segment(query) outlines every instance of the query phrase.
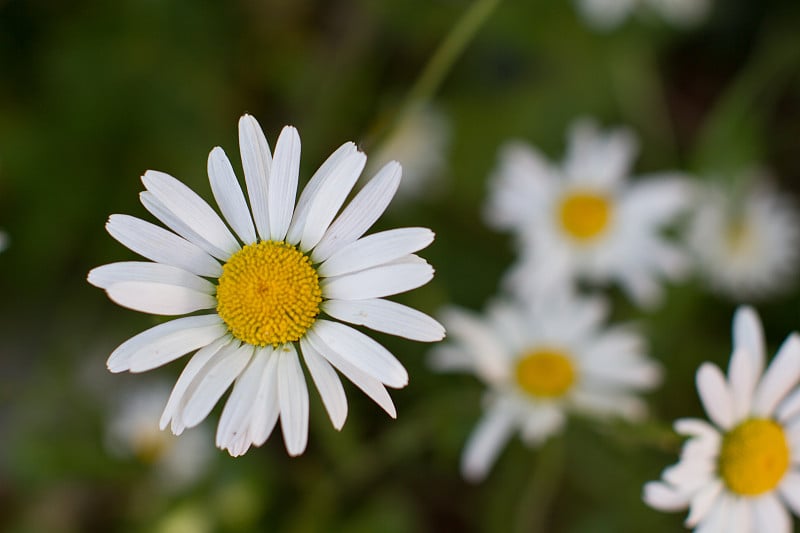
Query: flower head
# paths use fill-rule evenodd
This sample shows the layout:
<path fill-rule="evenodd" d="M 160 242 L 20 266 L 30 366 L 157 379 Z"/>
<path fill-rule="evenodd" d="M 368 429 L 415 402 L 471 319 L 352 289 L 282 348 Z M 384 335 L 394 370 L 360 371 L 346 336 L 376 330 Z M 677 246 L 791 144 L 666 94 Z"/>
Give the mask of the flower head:
<path fill-rule="evenodd" d="M 526 444 L 536 445 L 561 430 L 570 411 L 635 418 L 644 414 L 645 406 L 634 392 L 651 388 L 658 383 L 660 376 L 659 366 L 644 356 L 641 337 L 626 327 L 602 328 L 608 309 L 603 301 L 560 294 L 532 305 L 505 301 L 491 305 L 484 317 L 455 308 L 446 311 L 442 318 L 450 333 L 451 342 L 438 347 L 432 354 L 432 364 L 439 370 L 472 372 L 488 386 L 484 415 L 468 441 L 462 459 L 462 470 L 465 477 L 476 480 L 484 477 L 508 440 L 518 428 Z"/>
<path fill-rule="evenodd" d="M 501 152 L 499 167 L 493 176 L 487 213 L 488 220 L 494 227 L 513 230 L 521 246 L 521 259 L 510 275 L 509 283 L 514 292 L 536 293 L 555 284 L 569 284 L 578 278 L 600 283 L 615 281 L 639 304 L 651 306 L 658 302 L 661 294 L 660 278 L 678 279 L 688 270 L 688 257 L 660 232 L 672 222 L 690 202 L 691 190 L 687 181 L 673 175 L 661 175 L 626 184 L 636 144 L 631 132 L 622 129 L 603 133 L 592 122 L 577 122 L 571 130 L 567 155 L 562 165 L 553 165 L 532 148 L 520 143 L 509 144 Z"/>
<path fill-rule="evenodd" d="M 793 332 L 781 346 L 769 367 L 765 370 L 765 349 L 762 326 L 753 308 L 743 307 L 735 313 L 733 329 L 734 347 L 726 378 L 716 364 L 704 363 L 697 372 L 697 385 L 700 398 L 711 423 L 698 419 L 681 419 L 675 422 L 675 431 L 689 437 L 683 448 L 680 461 L 663 472 L 663 481 L 649 482 L 644 489 L 644 499 L 651 507 L 667 511 L 691 508 L 685 525 L 698 531 L 789 532 L 792 528 L 787 507 L 800 516 L 800 453 L 800 387 L 800 336 Z"/>
<path fill-rule="evenodd" d="M 138 459 L 142 463 L 153 465 L 160 479 L 159 486 L 176 489 L 187 485 L 200 478 L 207 468 L 213 448 L 208 441 L 208 428 L 200 426 L 183 437 L 179 438 L 159 430 L 157 419 L 169 394 L 169 388 L 160 384 L 142 386 L 122 394 L 110 417 L 106 432 L 106 441 L 110 452 L 121 457 Z"/>
<path fill-rule="evenodd" d="M 800 218 L 795 207 L 784 197 L 764 185 L 753 187 L 739 196 L 715 187 L 708 187 L 701 196 L 688 229 L 688 240 L 702 274 L 712 288 L 739 300 L 765 297 L 785 289 L 790 285 L 797 270 L 797 261 L 800 256 Z"/>
<path fill-rule="evenodd" d="M 153 262 L 121 262 L 98 267 L 89 273 L 89 282 L 104 289 L 112 300 L 131 309 L 159 315 L 182 315 L 203 311 L 156 326 L 125 342 L 111 354 L 107 365 L 112 372 L 150 370 L 196 350 L 172 391 L 159 423 L 178 434 L 202 421 L 225 392 L 235 382 L 218 424 L 217 445 L 238 456 L 252 445 L 263 445 L 280 417 L 285 444 L 291 456 L 304 452 L 307 440 L 309 399 L 300 353 L 336 429 L 343 427 L 348 406 L 336 368 L 394 417 L 396 411 L 384 386 L 398 388 L 407 385 L 407 371 L 392 354 L 368 336 L 342 322 L 426 342 L 442 339 L 445 330 L 430 316 L 383 298 L 419 287 L 433 278 L 433 268 L 414 253 L 432 243 L 434 233 L 424 228 L 402 228 L 363 236 L 386 208 L 399 185 L 401 168 L 395 161 L 384 166 L 337 216 L 366 163 L 366 156 L 348 142 L 335 151 L 311 178 L 295 204 L 299 173 L 300 139 L 294 127 L 284 127 L 272 154 L 259 124 L 247 114 L 239 121 L 239 139 L 249 206 L 228 159 L 220 147 L 212 149 L 207 165 L 212 191 L 225 221 L 190 188 L 167 174 L 149 170 L 143 177 L 142 205 L 170 230 L 127 215 L 112 215 L 106 228 L 115 239 Z"/>

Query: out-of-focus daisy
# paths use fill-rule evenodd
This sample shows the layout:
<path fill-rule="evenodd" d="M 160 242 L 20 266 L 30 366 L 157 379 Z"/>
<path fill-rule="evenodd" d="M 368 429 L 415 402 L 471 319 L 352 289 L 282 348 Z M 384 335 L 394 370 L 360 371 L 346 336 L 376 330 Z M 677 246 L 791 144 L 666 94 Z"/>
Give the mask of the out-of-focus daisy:
<path fill-rule="evenodd" d="M 392 160 L 398 160 L 403 166 L 403 178 L 396 195 L 395 203 L 429 194 L 442 186 L 440 180 L 446 164 L 446 155 L 450 137 L 450 127 L 445 115 L 437 108 L 430 104 L 414 106 L 404 114 L 385 140 L 379 146 L 377 151 L 370 159 L 367 172 L 376 171 L 382 166 Z"/>
<path fill-rule="evenodd" d="M 710 0 L 576 0 L 578 11 L 587 24 L 598 30 L 605 31 L 613 29 L 620 25 L 635 11 L 641 8 L 648 9 L 656 13 L 667 22 L 677 27 L 687 27 L 695 25 L 703 21 L 709 13 L 711 5 Z"/>
<path fill-rule="evenodd" d="M 188 432 L 182 439 L 160 430 L 157 420 L 169 395 L 169 387 L 152 385 L 141 387 L 123 394 L 111 415 L 106 434 L 109 451 L 117 456 L 136 459 L 142 462 L 153 466 L 161 481 L 160 486 L 179 488 L 188 485 L 202 477 L 207 468 L 213 448 L 209 442 L 209 433 L 203 425 Z"/>
<path fill-rule="evenodd" d="M 7 248 L 8 244 L 8 239 L 7 234 L 3 231 L 0 230 L 0 252 L 4 251 Z"/>
<path fill-rule="evenodd" d="M 142 179 L 147 190 L 140 195 L 143 206 L 172 231 L 126 215 L 112 215 L 106 227 L 116 240 L 154 262 L 123 262 L 98 267 L 89 273 L 89 282 L 104 289 L 112 300 L 131 309 L 159 315 L 181 315 L 207 310 L 156 326 L 125 342 L 111 354 L 107 365 L 112 372 L 151 370 L 198 349 L 178 379 L 161 418 L 161 428 L 169 424 L 176 435 L 202 421 L 235 380 L 235 385 L 222 413 L 217 432 L 217 445 L 236 456 L 266 441 L 279 417 L 288 454 L 302 454 L 307 444 L 309 398 L 300 353 L 336 429 L 343 427 L 348 406 L 336 368 L 394 417 L 396 411 L 384 386 L 401 388 L 409 381 L 404 366 L 377 342 L 342 321 L 421 341 L 441 340 L 445 331 L 436 321 L 421 312 L 383 298 L 427 284 L 434 274 L 431 265 L 413 253 L 431 244 L 434 234 L 426 228 L 403 228 L 362 236 L 384 211 L 399 185 L 401 168 L 395 161 L 384 166 L 336 217 L 363 168 L 367 157 L 348 142 L 335 151 L 312 177 L 296 203 L 301 142 L 294 127 L 283 128 L 273 155 L 256 119 L 245 114 L 239 122 L 240 148 L 250 209 L 224 150 L 218 147 L 210 152 L 208 169 L 212 192 L 235 236 L 213 209 L 192 190 L 168 174 L 148 170 Z"/>
<path fill-rule="evenodd" d="M 797 263 L 800 258 L 800 217 L 792 203 L 786 198 L 763 184 L 741 194 L 729 193 L 717 187 L 709 187 L 701 196 L 689 227 L 688 240 L 697 260 L 698 266 L 703 276 L 713 288 L 739 300 L 764 297 L 789 287 L 797 270 Z"/>
<path fill-rule="evenodd" d="M 679 463 L 663 471 L 662 481 L 647 483 L 644 488 L 644 500 L 651 506 L 664 511 L 691 509 L 684 525 L 702 532 L 783 533 L 792 531 L 791 518 L 786 506 L 800 516 L 800 390 L 797 386 L 800 375 L 800 336 L 793 332 L 779 349 L 774 359 L 765 371 L 765 345 L 760 321 L 753 308 L 743 307 L 735 314 L 733 328 L 733 353 L 729 364 L 727 379 L 715 364 L 703 363 L 697 373 L 697 385 L 700 398 L 711 423 L 698 419 L 681 419 L 675 422 L 675 431 L 691 438 L 684 444 Z"/>
<path fill-rule="evenodd" d="M 483 478 L 510 437 L 518 429 L 527 445 L 537 445 L 562 428 L 568 411 L 635 418 L 644 414 L 645 406 L 634 392 L 654 387 L 660 379 L 660 368 L 643 354 L 643 339 L 629 328 L 620 326 L 604 329 L 603 324 L 608 312 L 604 300 L 581 298 L 561 294 L 532 305 L 508 302 L 494 303 L 484 317 L 452 307 L 441 316 L 452 341 L 436 348 L 430 361 L 437 370 L 472 372 L 486 384 L 485 413 L 467 443 L 462 458 L 462 472 L 467 479 L 477 480 Z"/>
<path fill-rule="evenodd" d="M 508 144 L 501 151 L 499 167 L 492 176 L 487 218 L 494 227 L 514 230 L 521 246 L 521 259 L 509 280 L 514 290 L 536 294 L 555 284 L 569 284 L 577 278 L 597 283 L 616 281 L 639 305 L 650 306 L 657 304 L 662 294 L 661 278 L 678 279 L 688 271 L 688 256 L 661 233 L 664 227 L 672 222 L 691 201 L 691 189 L 688 181 L 673 174 L 654 175 L 628 184 L 627 179 L 637 144 L 631 132 L 622 128 L 603 133 L 591 121 L 578 121 L 571 130 L 567 155 L 562 165 L 552 165 L 534 148 L 519 142 Z"/>

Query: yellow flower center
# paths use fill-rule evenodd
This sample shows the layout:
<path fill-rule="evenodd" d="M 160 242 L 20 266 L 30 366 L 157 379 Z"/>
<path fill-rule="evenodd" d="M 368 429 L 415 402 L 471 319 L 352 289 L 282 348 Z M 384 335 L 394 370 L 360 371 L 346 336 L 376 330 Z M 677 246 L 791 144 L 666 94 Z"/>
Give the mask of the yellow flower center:
<path fill-rule="evenodd" d="M 217 312 L 234 336 L 244 342 L 257 346 L 276 345 L 299 340 L 314 322 L 319 313 L 319 305 L 322 299 L 318 275 L 308 257 L 291 245 L 284 242 L 265 241 L 246 246 L 232 256 L 223 267 L 217 290 Z"/>
<path fill-rule="evenodd" d="M 565 394 L 575 381 L 575 370 L 569 357 L 564 352 L 553 349 L 538 349 L 527 353 L 518 362 L 516 368 L 516 377 L 518 385 L 527 393 L 535 397 L 554 398 L 559 397 Z"/>
<path fill-rule="evenodd" d="M 612 205 L 608 198 L 595 193 L 585 192 L 575 192 L 565 196 L 561 201 L 559 209 L 559 216 L 561 224 L 566 233 L 573 238 L 580 241 L 588 241 L 597 237 L 607 229 L 611 217 Z"/>
<path fill-rule="evenodd" d="M 718 463 L 720 475 L 728 488 L 736 494 L 744 496 L 755 496 L 771 490 L 777 486 L 789 467 L 790 453 L 782 426 L 772 420 L 755 418 L 746 420 L 724 435 Z"/>

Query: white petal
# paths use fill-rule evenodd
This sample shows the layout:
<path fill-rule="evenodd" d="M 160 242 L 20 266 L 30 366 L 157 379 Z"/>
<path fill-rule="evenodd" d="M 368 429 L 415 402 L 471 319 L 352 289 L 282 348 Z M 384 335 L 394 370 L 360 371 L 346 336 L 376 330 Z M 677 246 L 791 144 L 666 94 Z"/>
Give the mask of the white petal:
<path fill-rule="evenodd" d="M 800 378 L 800 335 L 792 333 L 784 342 L 765 373 L 755 393 L 753 404 L 753 413 L 765 417 L 770 416 L 778 404 L 797 383 Z"/>
<path fill-rule="evenodd" d="M 751 411 L 753 395 L 757 384 L 760 377 L 760 373 L 756 373 L 756 364 L 749 349 L 744 347 L 736 347 L 731 357 L 728 369 L 728 377 L 730 385 L 730 390 L 733 403 L 735 421 L 743 420 Z"/>
<path fill-rule="evenodd" d="M 731 533 L 751 533 L 752 529 L 753 513 L 752 503 L 748 499 L 742 498 L 733 498 L 729 514 L 728 531 Z"/>
<path fill-rule="evenodd" d="M 227 328 L 216 314 L 184 317 L 155 326 L 133 337 L 118 347 L 110 356 L 107 363 L 109 370 L 116 373 L 124 371 L 141 372 L 163 365 L 187 353 L 206 345 L 223 336 Z"/>
<path fill-rule="evenodd" d="M 109 234 L 121 243 L 133 251 L 153 261 L 178 267 L 200 276 L 213 277 L 219 277 L 222 272 L 221 265 L 202 249 L 180 237 L 160 227 L 131 216 L 115 214 L 110 217 L 106 227 Z"/>
<path fill-rule="evenodd" d="M 789 471 L 784 476 L 779 487 L 779 491 L 783 499 L 795 515 L 800 516 L 800 474 L 796 471 Z"/>
<path fill-rule="evenodd" d="M 408 375 L 402 364 L 387 350 L 374 340 L 352 328 L 340 323 L 319 319 L 313 324 L 312 329 L 330 349 L 336 352 L 353 365 L 390 387 L 401 388 L 408 384 Z"/>
<path fill-rule="evenodd" d="M 355 184 L 366 162 L 366 156 L 360 152 L 355 152 L 345 159 L 341 165 L 337 166 L 327 178 L 321 182 L 318 190 L 311 200 L 305 220 L 300 247 L 304 250 L 309 250 L 318 244 Z"/>
<path fill-rule="evenodd" d="M 708 515 L 717 500 L 720 496 L 723 490 L 723 485 L 721 481 L 716 480 L 705 487 L 692 498 L 689 516 L 688 516 L 684 524 L 688 527 L 695 527 Z"/>
<path fill-rule="evenodd" d="M 792 529 L 791 517 L 785 508 L 773 493 L 769 493 L 754 502 L 754 510 L 756 527 L 756 531 L 760 532 L 779 533 L 791 533 Z"/>
<path fill-rule="evenodd" d="M 568 148 L 563 167 L 566 174 L 573 184 L 605 188 L 612 187 L 627 176 L 638 146 L 637 140 L 630 130 L 622 128 L 605 131 L 600 130 L 591 120 L 577 120 L 570 128 Z"/>
<path fill-rule="evenodd" d="M 240 186 L 230 162 L 222 148 L 216 147 L 210 151 L 207 168 L 213 195 L 227 221 L 245 244 L 252 244 L 257 240 L 256 233 L 250 213 Z"/>
<path fill-rule="evenodd" d="M 757 313 L 752 307 L 746 306 L 741 306 L 736 311 L 733 322 L 733 337 L 734 349 L 742 348 L 746 348 L 752 360 L 751 366 L 758 379 L 763 371 L 765 358 L 765 345 L 763 329 Z"/>
<path fill-rule="evenodd" d="M 729 524 L 731 520 L 731 513 L 734 503 L 734 496 L 724 491 L 717 497 L 713 506 L 709 511 L 695 530 L 695 533 L 729 533 Z M 688 527 L 688 523 L 684 524 Z"/>
<path fill-rule="evenodd" d="M 162 223 L 174 232 L 188 241 L 194 244 L 214 257 L 224 262 L 231 254 L 211 243 L 187 223 L 167 208 L 154 194 L 146 190 L 139 195 L 142 205 Z"/>
<path fill-rule="evenodd" d="M 396 418 L 396 410 L 389 394 L 382 383 L 361 370 L 328 346 L 325 343 L 312 329 L 307 332 L 306 338 L 311 345 L 337 369 L 355 385 L 374 401 L 393 418 Z"/>
<path fill-rule="evenodd" d="M 376 233 L 362 238 L 338 250 L 327 260 L 319 266 L 318 271 L 321 276 L 330 277 L 355 272 L 380 265 L 398 259 L 422 249 L 430 245 L 434 238 L 434 233 L 426 228 L 402 228 Z"/>
<path fill-rule="evenodd" d="M 200 292 L 211 294 L 216 293 L 216 287 L 210 282 L 183 269 L 159 263 L 130 261 L 113 263 L 98 267 L 89 272 L 88 281 L 93 285 L 105 289 L 116 283 L 125 282 L 149 282 L 180 286 Z"/>
<path fill-rule="evenodd" d="M 348 411 L 347 399 L 341 382 L 336 372 L 327 361 L 304 337 L 300 339 L 301 352 L 311 375 L 335 429 L 339 430 L 343 427 Z"/>
<path fill-rule="evenodd" d="M 172 431 L 176 434 L 180 434 L 185 428 L 177 415 L 185 403 L 187 393 L 199 374 L 211 358 L 215 356 L 221 348 L 232 341 L 231 336 L 224 336 L 201 348 L 189 361 L 174 386 L 161 417 L 159 424 L 161 430 L 165 429 L 168 423 L 173 420 Z"/>
<path fill-rule="evenodd" d="M 504 402 L 495 402 L 493 406 L 485 413 L 467 441 L 461 460 L 461 470 L 464 477 L 471 481 L 478 481 L 484 478 L 513 433 L 514 427 L 514 417 L 512 412 L 508 409 Z"/>
<path fill-rule="evenodd" d="M 285 445 L 289 454 L 295 456 L 302 454 L 307 444 L 309 412 L 309 400 L 306 381 L 293 344 L 289 343 L 278 348 L 275 352 L 278 357 L 278 394 L 280 409 L 280 419 Z"/>
<path fill-rule="evenodd" d="M 278 394 L 278 358 L 271 347 L 266 347 L 259 350 L 269 354 L 268 361 L 264 371 L 255 404 L 259 407 L 254 414 L 251 426 L 251 433 L 253 437 L 253 444 L 260 446 L 267 440 L 275 426 L 279 417 L 280 409 Z"/>
<path fill-rule="evenodd" d="M 161 172 L 149 170 L 142 177 L 142 181 L 147 189 L 173 214 L 210 243 L 220 249 L 232 254 L 239 250 L 240 246 L 234 237 L 216 213 L 203 199 L 187 186 L 170 175 Z"/>
<path fill-rule="evenodd" d="M 250 427 L 254 411 L 261 407 L 255 402 L 261 383 L 263 374 L 270 355 L 257 349 L 249 364 L 236 381 L 233 390 L 226 403 L 220 418 L 217 430 L 216 439 L 217 446 L 223 449 L 228 449 L 232 456 L 238 456 L 246 452 L 252 443 L 252 435 L 250 431 Z"/>
<path fill-rule="evenodd" d="M 299 243 L 302 238 L 303 232 L 314 200 L 322 184 L 330 177 L 331 173 L 353 154 L 358 150 L 353 142 L 346 142 L 336 150 L 327 158 L 310 179 L 300 194 L 286 238 L 287 242 Z"/>
<path fill-rule="evenodd" d="M 216 296 L 180 286 L 158 283 L 138 281 L 131 281 L 112 284 L 106 291 L 110 299 L 121 306 L 142 312 L 160 315 L 180 315 L 194 312 L 199 310 L 215 308 L 217 304 Z"/>
<path fill-rule="evenodd" d="M 674 430 L 679 434 L 686 436 L 692 436 L 704 438 L 719 438 L 720 434 L 716 429 L 703 420 L 691 418 L 683 418 L 675 421 L 674 426 Z"/>
<path fill-rule="evenodd" d="M 521 417 L 520 423 L 521 425 L 520 429 L 521 437 L 525 443 L 531 446 L 539 446 L 551 436 L 561 431 L 565 424 L 566 418 L 562 408 L 552 403 L 543 403 Z"/>
<path fill-rule="evenodd" d="M 254 349 L 252 345 L 246 344 L 231 343 L 220 349 L 214 358 L 206 364 L 201 373 L 197 376 L 199 380 L 188 397 L 181 413 L 182 420 L 186 427 L 190 428 L 195 426 L 203 420 L 222 396 L 244 369 L 252 357 Z"/>
<path fill-rule="evenodd" d="M 261 239 L 270 240 L 268 205 L 268 184 L 272 160 L 270 148 L 261 128 L 255 118 L 249 115 L 245 115 L 240 118 L 239 125 L 239 137 L 240 151 L 248 194 L 256 228 Z"/>
<path fill-rule="evenodd" d="M 424 342 L 433 342 L 441 340 L 445 335 L 445 328 L 435 320 L 422 312 L 398 303 L 381 299 L 368 299 L 366 300 L 327 300 L 321 304 L 321 309 L 330 316 L 349 323 L 365 326 L 374 330 Z"/>
<path fill-rule="evenodd" d="M 722 373 L 717 366 L 710 363 L 703 363 L 697 373 L 697 386 L 699 395 L 705 410 L 711 420 L 719 427 L 726 430 L 731 428 L 734 422 L 733 402 L 728 386 Z"/>
<path fill-rule="evenodd" d="M 401 176 L 401 169 L 400 164 L 394 161 L 385 165 L 359 192 L 331 225 L 319 243 L 312 252 L 311 258 L 314 263 L 323 261 L 330 257 L 335 251 L 359 238 L 369 229 L 385 210 L 398 188 Z"/>
<path fill-rule="evenodd" d="M 782 401 L 775 413 L 778 420 L 785 422 L 794 417 L 800 414 L 800 388 L 797 388 Z"/>
<path fill-rule="evenodd" d="M 508 382 L 512 368 L 511 357 L 497 333 L 482 320 L 473 314 L 456 307 L 450 307 L 443 310 L 440 314 L 442 320 L 452 337 L 461 347 L 460 351 L 466 352 L 465 357 L 471 361 L 470 366 L 479 377 L 490 384 L 500 385 Z"/>
<path fill-rule="evenodd" d="M 662 511 L 677 511 L 685 509 L 689 506 L 690 498 L 688 494 L 683 493 L 664 483 L 660 482 L 647 482 L 644 487 L 642 499 L 649 506 Z"/>
<path fill-rule="evenodd" d="M 434 270 L 432 266 L 426 263 L 406 263 L 385 265 L 354 273 L 334 278 L 323 279 L 320 284 L 323 296 L 328 299 L 357 300 L 380 298 L 409 291 L 424 285 L 433 278 Z"/>
<path fill-rule="evenodd" d="M 285 126 L 282 131 L 277 142 L 268 185 L 268 209 L 271 240 L 279 241 L 284 240 L 293 214 L 298 182 L 301 145 L 299 135 L 296 129 L 290 126 Z"/>

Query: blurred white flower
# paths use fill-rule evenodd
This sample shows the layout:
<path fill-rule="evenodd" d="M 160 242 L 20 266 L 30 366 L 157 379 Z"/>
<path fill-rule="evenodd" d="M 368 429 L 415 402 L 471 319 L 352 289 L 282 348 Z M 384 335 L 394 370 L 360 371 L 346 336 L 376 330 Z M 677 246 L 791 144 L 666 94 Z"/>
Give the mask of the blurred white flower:
<path fill-rule="evenodd" d="M 232 384 L 234 388 L 223 410 L 217 430 L 216 444 L 236 456 L 266 442 L 279 418 L 288 454 L 299 455 L 307 448 L 309 396 L 300 353 L 336 429 L 343 427 L 347 414 L 347 400 L 336 368 L 394 417 L 395 408 L 385 386 L 401 388 L 409 382 L 406 368 L 380 344 L 344 322 L 420 341 L 440 341 L 445 331 L 435 320 L 416 310 L 383 298 L 422 286 L 433 277 L 433 267 L 414 253 L 428 246 L 435 236 L 427 228 L 402 228 L 363 236 L 388 206 L 400 182 L 401 169 L 397 161 L 385 165 L 336 217 L 365 165 L 366 156 L 348 142 L 335 151 L 312 177 L 295 204 L 300 161 L 300 137 L 293 127 L 284 127 L 273 154 L 256 119 L 245 114 L 239 121 L 239 140 L 250 208 L 226 154 L 217 146 L 209 154 L 208 171 L 212 191 L 226 221 L 185 184 L 164 173 L 148 170 L 142 179 L 147 190 L 139 195 L 144 207 L 172 231 L 127 215 L 111 215 L 106 228 L 115 239 L 153 262 L 122 262 L 97 267 L 89 273 L 89 282 L 103 289 L 116 304 L 155 315 L 189 315 L 150 328 L 120 345 L 107 360 L 109 371 L 147 372 L 196 350 L 172 391 L 159 423 L 163 430 L 168 424 L 176 435 L 200 423 Z"/>
<path fill-rule="evenodd" d="M 530 445 L 537 445 L 563 428 L 568 410 L 599 416 L 641 417 L 645 412 L 645 405 L 635 392 L 652 388 L 660 381 L 660 367 L 644 355 L 643 338 L 628 327 L 605 328 L 603 324 L 608 312 L 606 303 L 599 299 L 580 298 L 560 292 L 533 305 L 498 301 L 482 316 L 456 308 L 447 309 L 441 317 L 450 334 L 450 342 L 437 347 L 431 354 L 431 365 L 439 371 L 460 371 L 473 373 L 487 385 L 485 413 L 467 443 L 462 458 L 462 473 L 467 478 L 475 481 L 484 477 L 513 433 L 519 429 L 523 441 Z"/>
<path fill-rule="evenodd" d="M 366 173 L 368 175 L 376 171 L 384 165 L 393 160 L 400 162 L 403 168 L 403 179 L 399 186 L 394 204 L 438 192 L 442 185 L 441 181 L 446 165 L 446 156 L 450 139 L 450 126 L 446 117 L 439 109 L 430 104 L 413 106 L 400 120 L 389 134 L 388 138 L 379 145 L 375 154 L 371 156 Z"/>
<path fill-rule="evenodd" d="M 7 248 L 8 244 L 8 237 L 5 231 L 0 230 L 0 252 L 4 251 Z"/>
<path fill-rule="evenodd" d="M 134 458 L 153 467 L 154 471 L 161 481 L 160 485 L 175 489 L 187 486 L 201 478 L 208 468 L 213 449 L 210 443 L 211 435 L 207 427 L 201 425 L 180 439 L 170 433 L 161 431 L 158 424 L 158 419 L 169 394 L 169 386 L 159 385 L 143 386 L 131 391 L 127 391 L 118 398 L 117 405 L 109 417 L 106 433 L 106 441 L 109 451 L 116 456 L 124 458 Z"/>
<path fill-rule="evenodd" d="M 662 472 L 662 481 L 646 483 L 643 496 L 648 505 L 667 512 L 690 508 L 685 525 L 699 532 L 787 533 L 792 531 L 792 519 L 786 507 L 800 517 L 800 387 L 800 336 L 794 332 L 787 338 L 765 372 L 765 347 L 762 326 L 753 308 L 743 307 L 735 313 L 733 331 L 734 350 L 729 363 L 727 379 L 715 364 L 703 363 L 697 373 L 697 386 L 700 398 L 711 423 L 698 419 L 680 419 L 675 422 L 675 431 L 689 437 L 683 447 L 680 462 Z"/>
<path fill-rule="evenodd" d="M 620 25 L 636 10 L 643 7 L 655 12 L 667 22 L 678 27 L 688 27 L 699 24 L 707 17 L 711 7 L 711 0 L 576 0 L 577 8 L 580 14 L 589 26 L 601 31 L 605 31 L 613 29 Z"/>
<path fill-rule="evenodd" d="M 794 280 L 800 255 L 800 216 L 790 200 L 762 183 L 741 194 L 725 191 L 717 187 L 708 187 L 699 197 L 696 210 L 688 229 L 688 242 L 695 256 L 701 273 L 712 288 L 740 301 L 765 297 L 788 288 Z"/>
<path fill-rule="evenodd" d="M 508 282 L 512 291 L 536 294 L 555 284 L 572 284 L 577 278 L 597 283 L 618 282 L 636 303 L 643 306 L 653 306 L 659 302 L 662 295 L 661 278 L 676 280 L 687 274 L 690 265 L 688 255 L 660 233 L 689 205 L 692 196 L 690 182 L 674 173 L 653 175 L 629 184 L 627 178 L 638 145 L 630 131 L 623 128 L 602 133 L 592 121 L 578 121 L 571 129 L 567 155 L 562 165 L 553 165 L 532 147 L 519 142 L 507 144 L 501 151 L 499 167 L 491 178 L 487 218 L 494 227 L 513 230 L 520 245 L 520 260 L 513 269 Z"/>

